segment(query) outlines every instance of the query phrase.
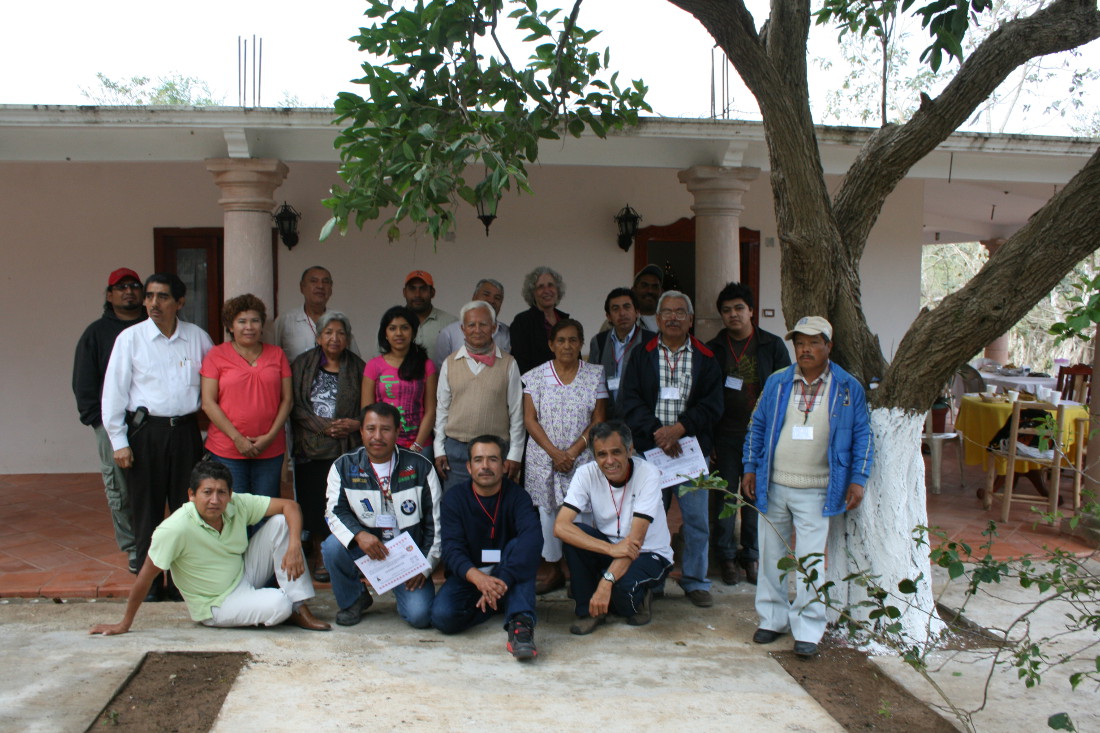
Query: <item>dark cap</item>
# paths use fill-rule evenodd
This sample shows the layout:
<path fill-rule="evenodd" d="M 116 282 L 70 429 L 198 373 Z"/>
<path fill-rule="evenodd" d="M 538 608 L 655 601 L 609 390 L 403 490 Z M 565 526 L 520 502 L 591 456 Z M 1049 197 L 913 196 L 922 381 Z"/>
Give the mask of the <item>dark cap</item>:
<path fill-rule="evenodd" d="M 664 272 L 657 264 L 649 264 L 636 273 L 633 282 L 636 284 L 640 277 L 647 274 L 654 275 L 659 281 L 663 287 Z"/>

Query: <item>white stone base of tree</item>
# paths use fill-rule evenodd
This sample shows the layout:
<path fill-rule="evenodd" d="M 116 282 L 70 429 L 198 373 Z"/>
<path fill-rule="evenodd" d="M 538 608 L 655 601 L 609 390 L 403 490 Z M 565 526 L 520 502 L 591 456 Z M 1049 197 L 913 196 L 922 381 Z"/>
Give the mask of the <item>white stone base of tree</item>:
<path fill-rule="evenodd" d="M 831 594 L 839 607 L 850 606 L 867 599 L 866 588 L 841 580 L 854 572 L 865 570 L 878 577 L 878 585 L 898 596 L 886 602 L 901 609 L 902 634 L 908 644 L 921 644 L 940 635 L 945 626 L 935 613 L 931 582 L 929 545 L 914 542 L 913 528 L 927 525 L 925 470 L 920 448 L 925 416 L 894 408 L 876 408 L 871 411 L 871 422 L 875 443 L 875 454 L 873 468 L 861 507 L 831 522 L 826 579 L 836 583 Z M 900 594 L 897 589 L 901 580 L 921 577 L 915 595 Z M 853 609 L 853 617 L 865 619 L 870 609 Z M 830 610 L 829 621 L 836 621 L 839 613 Z M 886 619 L 878 619 L 880 627 L 886 624 Z"/>

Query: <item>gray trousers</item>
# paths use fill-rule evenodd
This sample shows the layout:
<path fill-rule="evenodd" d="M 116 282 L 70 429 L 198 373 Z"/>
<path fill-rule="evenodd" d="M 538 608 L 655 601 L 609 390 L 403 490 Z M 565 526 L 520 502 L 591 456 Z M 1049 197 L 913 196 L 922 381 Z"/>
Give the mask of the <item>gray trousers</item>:
<path fill-rule="evenodd" d="M 133 557 L 136 549 L 134 533 L 132 527 L 132 517 L 129 494 L 124 473 L 114 462 L 114 452 L 107 432 L 102 424 L 94 428 L 96 434 L 101 473 L 108 505 L 111 513 L 116 542 L 120 550 Z"/>

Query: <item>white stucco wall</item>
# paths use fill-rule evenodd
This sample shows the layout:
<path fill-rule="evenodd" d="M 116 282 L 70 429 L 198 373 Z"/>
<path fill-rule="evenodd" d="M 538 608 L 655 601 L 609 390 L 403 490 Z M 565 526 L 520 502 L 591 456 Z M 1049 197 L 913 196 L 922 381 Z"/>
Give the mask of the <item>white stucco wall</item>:
<path fill-rule="evenodd" d="M 97 463 L 91 430 L 79 424 L 70 385 L 73 350 L 82 330 L 100 314 L 107 274 L 116 267 L 131 266 L 145 278 L 153 267 L 153 228 L 222 226 L 219 192 L 201 161 L 190 163 L 0 163 L 0 221 L 4 221 L 3 268 L 0 375 L 4 389 L 0 473 L 95 471 Z M 488 239 L 472 210 L 461 210 L 455 241 L 435 244 L 427 237 L 406 236 L 390 245 L 373 224 L 320 244 L 315 237 L 328 217 L 319 201 L 336 178 L 334 165 L 287 161 L 291 173 L 276 195 L 302 211 L 302 242 L 292 251 L 279 247 L 278 290 L 281 309 L 299 306 L 298 280 L 303 268 L 319 263 L 333 270 L 336 288 L 331 306 L 348 312 L 363 350 L 370 352 L 382 310 L 401 301 L 402 278 L 410 269 L 427 269 L 437 281 L 437 305 L 453 313 L 468 299 L 475 281 L 484 276 L 496 277 L 507 288 L 503 316 L 508 320 L 525 307 L 520 298 L 521 277 L 536 265 L 547 264 L 562 272 L 568 290 L 561 307 L 579 319 L 589 332 L 601 323 L 603 298 L 611 287 L 631 284 L 634 253 L 618 250 L 613 215 L 627 202 L 644 215 L 644 224 L 667 224 L 690 214 L 691 196 L 676 179 L 676 169 L 537 166 L 530 171 L 534 195 L 505 197 Z M 906 183 L 892 196 L 871 239 L 864 262 L 864 304 L 888 357 L 919 305 L 920 199 L 920 183 Z M 781 334 L 784 330 L 779 294 L 779 249 L 776 238 L 766 172 L 745 195 L 742 225 L 762 232 L 759 310 L 775 308 L 775 318 L 761 318 L 762 327 Z"/>

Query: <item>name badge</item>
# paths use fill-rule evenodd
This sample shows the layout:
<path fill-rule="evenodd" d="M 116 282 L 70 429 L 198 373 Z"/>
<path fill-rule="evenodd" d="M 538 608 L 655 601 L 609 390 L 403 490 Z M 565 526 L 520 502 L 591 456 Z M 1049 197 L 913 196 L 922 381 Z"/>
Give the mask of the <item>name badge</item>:
<path fill-rule="evenodd" d="M 813 426 L 806 425 L 802 426 L 792 426 L 792 440 L 813 440 Z"/>
<path fill-rule="evenodd" d="M 660 399 L 665 400 L 680 400 L 680 391 L 678 387 L 662 387 L 660 390 Z"/>
<path fill-rule="evenodd" d="M 395 515 L 385 514 L 381 514 L 377 516 L 376 527 L 382 530 L 382 540 L 387 541 L 394 539 L 396 535 L 395 530 L 397 524 Z"/>
<path fill-rule="evenodd" d="M 483 549 L 481 552 L 481 559 L 482 563 L 499 563 L 501 560 L 501 549 Z"/>
<path fill-rule="evenodd" d="M 743 386 L 743 378 L 732 376 L 727 376 L 725 379 L 725 387 L 734 390 L 740 391 Z"/>
<path fill-rule="evenodd" d="M 613 377 L 607 379 L 607 386 L 610 391 L 616 391 L 619 389 L 620 381 L 620 377 Z"/>

